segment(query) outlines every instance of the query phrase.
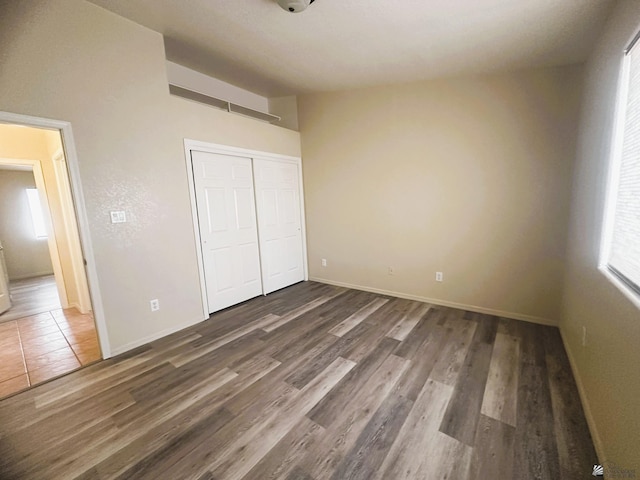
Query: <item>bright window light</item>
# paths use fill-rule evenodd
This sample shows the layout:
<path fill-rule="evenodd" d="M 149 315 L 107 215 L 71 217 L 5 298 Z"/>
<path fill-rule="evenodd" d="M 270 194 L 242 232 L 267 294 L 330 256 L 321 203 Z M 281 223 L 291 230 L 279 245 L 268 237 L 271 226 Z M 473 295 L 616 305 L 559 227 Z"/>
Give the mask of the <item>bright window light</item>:
<path fill-rule="evenodd" d="M 26 189 L 34 229 L 36 238 L 48 238 L 39 196 L 37 189 Z"/>
<path fill-rule="evenodd" d="M 609 193 L 613 197 L 609 209 L 609 225 L 608 252 L 606 263 L 607 269 L 637 295 L 640 294 L 640 43 L 637 36 L 626 51 L 625 65 L 622 78 L 623 82 L 620 89 L 617 151 L 615 155 Z"/>

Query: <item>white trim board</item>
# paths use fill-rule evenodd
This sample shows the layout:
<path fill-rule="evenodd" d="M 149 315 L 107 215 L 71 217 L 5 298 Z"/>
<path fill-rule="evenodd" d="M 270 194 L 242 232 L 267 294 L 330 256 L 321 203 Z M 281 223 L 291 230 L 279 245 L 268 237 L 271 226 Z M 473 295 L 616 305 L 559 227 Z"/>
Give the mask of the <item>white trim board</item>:
<path fill-rule="evenodd" d="M 581 377 L 577 368 L 573 354 L 565 338 L 564 329 L 559 328 L 563 344 L 569 360 L 570 367 L 578 389 L 579 398 L 584 412 L 587 423 L 594 445 L 598 459 L 601 463 L 605 461 L 604 444 L 598 432 L 594 418 L 586 395 L 586 391 Z"/>
<path fill-rule="evenodd" d="M 549 326 L 558 327 L 558 323 L 552 320 L 540 317 L 499 310 L 454 302 L 398 292 L 343 282 L 339 282 L 317 277 L 310 277 L 309 280 L 321 283 L 374 293 L 423 302 L 435 305 L 459 309 L 506 318 L 524 321 Z"/>
<path fill-rule="evenodd" d="M 240 156 L 252 158 L 259 158 L 283 161 L 288 161 L 292 163 L 301 164 L 301 158 L 282 154 L 261 151 L 226 145 L 200 141 L 189 139 L 184 139 L 185 149 L 187 151 L 194 150 L 213 153 Z"/>
<path fill-rule="evenodd" d="M 308 268 L 305 211 L 304 206 L 304 196 L 302 172 L 302 162 L 301 157 L 297 157 L 274 153 L 260 151 L 225 145 L 199 141 L 184 138 L 185 159 L 192 215 L 192 222 L 194 230 L 194 245 L 196 252 L 198 264 L 203 316 L 201 320 L 206 320 L 209 316 L 203 259 L 200 241 L 200 231 L 198 218 L 193 166 L 191 155 L 191 151 L 198 151 L 219 154 L 245 157 L 253 159 L 259 159 L 274 160 L 282 162 L 293 163 L 298 166 L 301 222 L 303 264 L 305 281 L 309 280 L 308 273 Z"/>
<path fill-rule="evenodd" d="M 48 276 L 55 275 L 54 271 L 52 270 L 50 271 L 43 271 L 39 272 L 31 273 L 24 275 L 15 276 L 12 278 L 10 278 L 10 281 L 17 281 L 35 278 L 44 276 Z"/>
<path fill-rule="evenodd" d="M 76 217 L 83 255 L 86 262 L 85 269 L 90 292 L 94 319 L 102 353 L 104 359 L 111 357 L 112 353 L 108 337 L 108 332 L 100 290 L 88 219 L 84 201 L 84 196 L 80 176 L 79 165 L 72 128 L 69 122 L 30 116 L 0 111 L 0 123 L 23 125 L 38 128 L 51 129 L 60 131 L 67 164 L 72 196 L 76 212 Z"/>

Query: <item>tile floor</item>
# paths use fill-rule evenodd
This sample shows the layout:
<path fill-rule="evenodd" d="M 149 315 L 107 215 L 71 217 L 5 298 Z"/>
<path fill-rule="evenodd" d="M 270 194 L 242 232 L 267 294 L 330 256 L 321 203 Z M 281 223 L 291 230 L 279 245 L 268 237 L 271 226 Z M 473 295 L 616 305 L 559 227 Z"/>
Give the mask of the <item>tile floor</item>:
<path fill-rule="evenodd" d="M 57 309 L 6 322 L 0 323 L 0 398 L 66 373 L 102 359 L 93 319 L 90 314 L 81 314 L 74 308 L 62 310 Z"/>

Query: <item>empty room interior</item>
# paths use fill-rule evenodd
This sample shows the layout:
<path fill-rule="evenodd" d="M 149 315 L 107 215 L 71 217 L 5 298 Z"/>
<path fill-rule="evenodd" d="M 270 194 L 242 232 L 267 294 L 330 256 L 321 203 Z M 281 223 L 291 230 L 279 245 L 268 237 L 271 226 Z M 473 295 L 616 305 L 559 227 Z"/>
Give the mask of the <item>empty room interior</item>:
<path fill-rule="evenodd" d="M 485 479 L 640 478 L 640 41 L 640 2 L 633 0 L 454 0 L 448 1 L 310 0 L 23 0 L 0 2 L 0 479 Z M 42 232 L 31 199 L 42 208 Z"/>

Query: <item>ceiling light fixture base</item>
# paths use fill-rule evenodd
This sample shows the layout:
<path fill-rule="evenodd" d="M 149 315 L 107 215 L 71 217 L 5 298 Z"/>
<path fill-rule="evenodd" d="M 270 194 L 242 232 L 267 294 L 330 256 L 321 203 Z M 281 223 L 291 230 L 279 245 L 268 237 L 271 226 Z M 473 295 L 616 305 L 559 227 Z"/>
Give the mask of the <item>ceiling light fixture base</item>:
<path fill-rule="evenodd" d="M 293 13 L 298 13 L 304 11 L 310 4 L 314 2 L 314 0 L 277 0 L 278 5 L 284 10 Z"/>

